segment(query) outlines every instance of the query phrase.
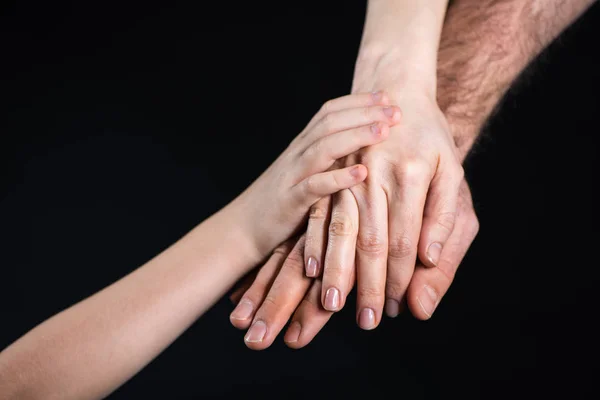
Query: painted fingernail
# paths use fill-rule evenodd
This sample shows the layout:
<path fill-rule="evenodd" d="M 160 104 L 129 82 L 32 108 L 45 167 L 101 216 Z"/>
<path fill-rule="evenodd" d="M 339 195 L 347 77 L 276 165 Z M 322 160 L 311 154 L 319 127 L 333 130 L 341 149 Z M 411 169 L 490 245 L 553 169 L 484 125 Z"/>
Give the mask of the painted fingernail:
<path fill-rule="evenodd" d="M 317 275 L 318 261 L 312 256 L 308 258 L 306 265 L 306 276 L 309 277 L 316 277 Z"/>
<path fill-rule="evenodd" d="M 372 99 L 375 104 L 379 103 L 382 100 L 383 96 L 383 92 L 381 91 L 375 91 L 373 92 L 372 93 Z"/>
<path fill-rule="evenodd" d="M 385 305 L 385 310 L 388 317 L 394 318 L 398 316 L 400 312 L 400 303 L 394 299 L 387 298 Z"/>
<path fill-rule="evenodd" d="M 362 329 L 369 330 L 373 329 L 375 326 L 375 315 L 373 310 L 369 308 L 364 308 L 361 312 L 359 316 L 359 325 Z"/>
<path fill-rule="evenodd" d="M 337 311 L 339 306 L 340 299 L 340 295 L 338 290 L 335 288 L 329 288 L 326 293 L 324 308 L 330 311 Z"/>
<path fill-rule="evenodd" d="M 431 263 L 433 263 L 436 267 L 439 260 L 442 249 L 442 245 L 437 242 L 433 242 L 428 248 L 427 252 L 427 256 Z"/>
<path fill-rule="evenodd" d="M 439 297 L 436 291 L 431 287 L 427 285 L 424 285 L 422 290 L 417 299 L 420 306 L 427 316 L 431 317 L 435 310 L 438 304 Z"/>
<path fill-rule="evenodd" d="M 267 328 L 265 322 L 259 320 L 254 323 L 250 328 L 245 337 L 245 341 L 249 343 L 255 343 L 262 342 L 266 334 Z"/>
<path fill-rule="evenodd" d="M 296 321 L 291 323 L 284 337 L 284 341 L 287 343 L 293 343 L 298 341 L 301 331 L 301 324 Z"/>
<path fill-rule="evenodd" d="M 392 119 L 394 116 L 395 110 L 391 107 L 384 107 L 383 110 L 384 114 L 389 118 Z"/>
<path fill-rule="evenodd" d="M 241 301 L 231 314 L 230 317 L 231 319 L 240 320 L 245 320 L 251 317 L 254 309 L 252 304 L 249 301 L 245 300 Z"/>

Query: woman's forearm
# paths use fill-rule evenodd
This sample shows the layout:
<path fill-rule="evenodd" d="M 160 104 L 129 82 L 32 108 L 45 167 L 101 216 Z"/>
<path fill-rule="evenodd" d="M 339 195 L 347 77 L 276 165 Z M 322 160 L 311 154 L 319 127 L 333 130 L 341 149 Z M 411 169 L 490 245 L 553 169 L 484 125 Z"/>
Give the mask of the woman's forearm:
<path fill-rule="evenodd" d="M 413 1 L 409 0 L 369 0 L 362 38 L 356 64 L 353 86 L 353 92 L 385 89 L 393 99 L 407 90 L 416 90 L 435 98 L 437 57 L 440 37 L 448 0 Z"/>
<path fill-rule="evenodd" d="M 172 246 L 143 266 L 101 291 L 45 321 L 0 353 L 0 399 L 94 399 L 106 396 L 135 374 L 168 346 L 228 290 L 230 286 L 254 265 L 260 261 L 257 254 L 240 231 L 230 228 L 236 226 L 233 215 L 226 208 L 205 221 Z"/>

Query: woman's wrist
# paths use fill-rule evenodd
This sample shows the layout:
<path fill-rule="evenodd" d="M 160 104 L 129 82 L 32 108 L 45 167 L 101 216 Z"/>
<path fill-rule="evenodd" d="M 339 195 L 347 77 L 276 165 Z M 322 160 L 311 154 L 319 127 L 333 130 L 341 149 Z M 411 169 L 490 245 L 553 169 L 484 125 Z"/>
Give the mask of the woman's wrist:
<path fill-rule="evenodd" d="M 415 59 L 411 60 L 402 57 L 398 48 L 390 48 L 386 51 L 385 46 L 374 45 L 374 46 L 362 49 L 357 59 L 353 78 L 352 89 L 353 93 L 383 90 L 389 95 L 392 102 L 407 96 L 425 96 L 431 99 L 436 99 L 437 83 L 435 69 L 435 61 L 419 61 Z"/>
<path fill-rule="evenodd" d="M 364 28 L 356 64 L 353 85 L 353 92 L 383 89 L 389 91 L 392 98 L 404 93 L 424 95 L 435 99 L 436 88 L 437 56 L 442 26 L 448 0 L 434 0 L 427 2 L 416 2 L 408 0 L 370 0 L 368 4 Z"/>

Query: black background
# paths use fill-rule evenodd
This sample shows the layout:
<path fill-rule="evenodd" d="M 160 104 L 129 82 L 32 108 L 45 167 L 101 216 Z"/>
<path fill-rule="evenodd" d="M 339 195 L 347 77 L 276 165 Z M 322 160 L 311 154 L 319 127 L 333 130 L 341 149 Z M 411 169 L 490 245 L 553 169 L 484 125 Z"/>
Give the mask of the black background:
<path fill-rule="evenodd" d="M 255 2 L 232 3 L 124 1 L 47 2 L 15 1 L 0 5 L 0 157 L 2 168 L 0 212 L 0 349 L 51 315 L 109 284 L 152 257 L 235 196 L 275 158 L 325 100 L 348 93 L 364 15 L 364 1 L 281 2 L 277 5 Z M 560 394 L 576 397 L 595 392 L 597 346 L 598 268 L 597 159 L 600 109 L 599 4 L 595 6 L 543 54 L 508 95 L 466 168 L 482 227 L 450 290 L 431 321 L 419 323 L 409 316 L 384 321 L 379 329 L 366 333 L 355 327 L 353 306 L 336 315 L 312 344 L 299 352 L 285 348 L 280 337 L 270 349 L 257 353 L 245 348 L 242 333 L 229 325 L 230 303 L 225 298 L 147 368 L 112 395 L 113 399 L 230 397 L 313 398 L 376 395 L 410 398 L 468 397 L 499 398 Z"/>

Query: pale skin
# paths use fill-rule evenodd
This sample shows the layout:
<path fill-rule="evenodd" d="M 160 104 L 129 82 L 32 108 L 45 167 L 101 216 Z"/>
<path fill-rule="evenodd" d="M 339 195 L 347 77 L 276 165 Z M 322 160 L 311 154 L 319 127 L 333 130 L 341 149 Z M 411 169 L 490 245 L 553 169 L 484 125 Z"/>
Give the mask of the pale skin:
<path fill-rule="evenodd" d="M 280 247 L 256 277 L 246 280 L 231 297 L 239 305 L 230 316 L 233 326 L 251 331 L 253 322 L 260 321 L 273 328 L 261 341 L 245 341 L 249 348 L 259 350 L 268 347 L 287 322 L 292 321 L 283 338 L 289 347 L 300 348 L 309 343 L 343 304 L 346 295 L 353 287 L 357 278 L 357 324 L 364 329 L 371 329 L 379 323 L 383 303 L 388 316 L 395 317 L 407 306 L 416 318 L 425 320 L 431 317 L 451 284 L 459 265 L 477 234 L 479 227 L 468 186 L 459 167 L 472 147 L 483 125 L 506 91 L 524 68 L 557 36 L 593 4 L 593 0 L 455 0 L 448 9 L 437 50 L 437 76 L 431 77 L 431 46 L 414 38 L 404 41 L 400 31 L 408 25 L 401 15 L 393 14 L 404 6 L 401 0 L 370 1 L 352 89 L 384 88 L 403 109 L 403 124 L 392 129 L 388 141 L 353 154 L 346 162 L 359 160 L 369 167 L 370 175 L 362 184 L 321 200 L 312 207 L 307 231 L 295 245 L 292 239 Z M 427 2 L 422 12 L 431 17 L 430 33 L 437 32 L 443 2 Z M 327 303 L 327 291 L 333 287 L 340 289 L 336 308 Z M 440 243 L 439 254 L 429 252 L 433 243 Z M 388 24 L 393 17 L 406 23 Z M 363 317 L 365 308 L 372 308 L 368 317 Z M 418 43 L 418 49 L 411 51 L 411 43 Z M 406 9 L 415 11 L 419 6 L 413 5 Z M 412 55 L 421 61 L 410 62 Z M 428 37 L 435 40 L 437 33 Z"/>
<path fill-rule="evenodd" d="M 203 222 L 163 252 L 120 280 L 38 325 L 0 353 L 0 399 L 96 399 L 105 397 L 133 376 L 167 347 L 223 295 L 239 279 L 269 255 L 277 245 L 288 238 L 305 223 L 309 207 L 323 197 L 358 184 L 367 177 L 367 169 L 361 164 L 340 168 L 331 168 L 335 161 L 365 146 L 375 145 L 388 137 L 390 127 L 400 122 L 400 109 L 389 104 L 389 97 L 381 92 L 349 95 L 327 102 L 276 161 L 245 191 L 227 206 Z"/>

